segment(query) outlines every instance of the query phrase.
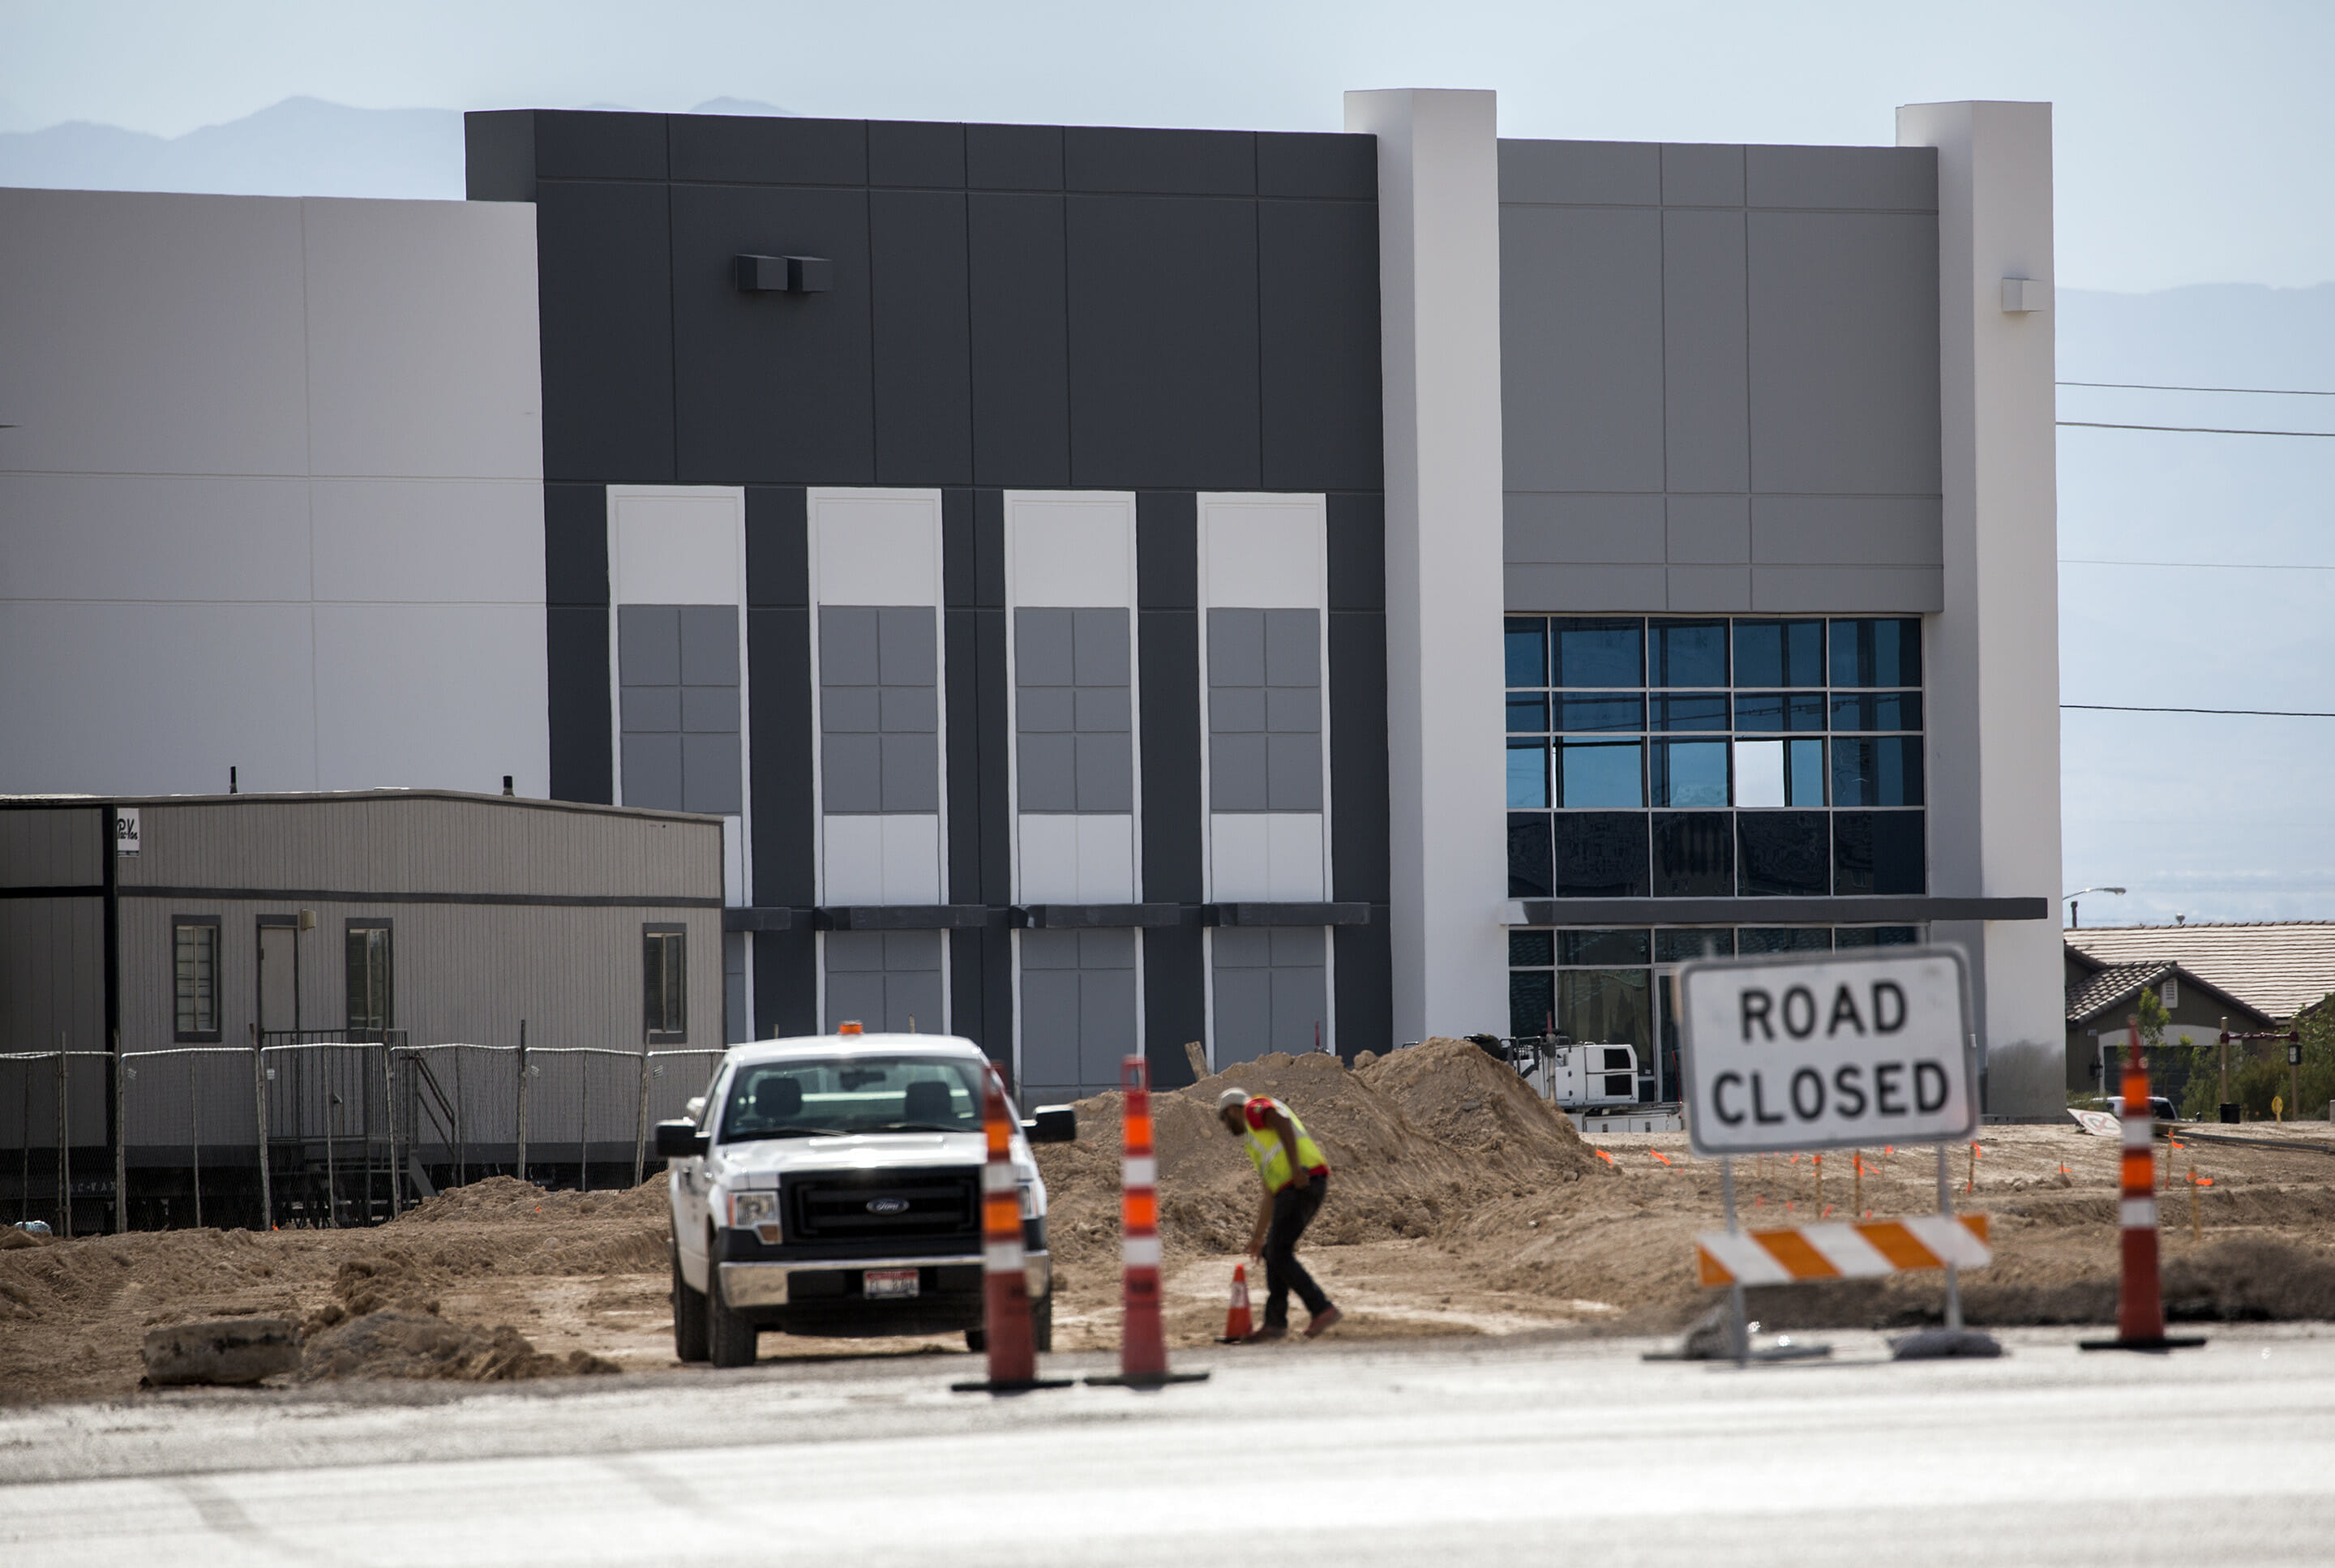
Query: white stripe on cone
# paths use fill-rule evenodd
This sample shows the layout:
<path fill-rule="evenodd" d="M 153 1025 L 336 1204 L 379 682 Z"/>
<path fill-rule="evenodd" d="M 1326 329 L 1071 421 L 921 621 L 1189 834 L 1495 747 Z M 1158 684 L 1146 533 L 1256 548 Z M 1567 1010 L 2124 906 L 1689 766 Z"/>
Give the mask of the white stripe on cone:
<path fill-rule="evenodd" d="M 1019 1274 L 1025 1269 L 1022 1249 L 1018 1241 L 1004 1241 L 986 1244 L 983 1249 L 985 1272 L 993 1274 Z"/>
<path fill-rule="evenodd" d="M 1129 1267 L 1158 1267 L 1161 1262 L 1161 1244 L 1157 1236 L 1127 1235 L 1123 1239 L 1122 1249 L 1123 1263 Z"/>
<path fill-rule="evenodd" d="M 1122 1163 L 1123 1186 L 1128 1188 L 1151 1188 L 1157 1186 L 1157 1162 L 1154 1157 L 1125 1157 Z"/>
<path fill-rule="evenodd" d="M 2126 1229 L 2155 1229 L 2158 1224 L 2157 1205 L 2153 1197 L 2144 1198 L 2125 1198 L 2120 1201 L 2120 1216 L 2122 1227 Z"/>

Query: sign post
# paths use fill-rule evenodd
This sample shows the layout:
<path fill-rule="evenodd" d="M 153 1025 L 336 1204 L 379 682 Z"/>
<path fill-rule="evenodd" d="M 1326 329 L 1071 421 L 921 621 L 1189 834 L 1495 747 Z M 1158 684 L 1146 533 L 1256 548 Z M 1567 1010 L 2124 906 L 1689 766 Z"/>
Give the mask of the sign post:
<path fill-rule="evenodd" d="M 1944 1267 L 1947 1291 L 1944 1330 L 1899 1341 L 1898 1356 L 1999 1355 L 1995 1341 L 1962 1326 L 1957 1264 L 1987 1260 L 1981 1227 L 1961 1225 L 1952 1216 L 1947 1146 L 1973 1136 L 1981 1120 L 1963 957 L 1950 948 L 1903 948 L 1856 954 L 1833 953 L 1691 962 L 1679 973 L 1683 1073 L 1692 1149 L 1721 1161 L 1728 1234 L 1705 1248 L 1705 1279 L 1733 1281 L 1732 1344 L 1739 1363 L 1750 1359 L 1743 1283 L 1884 1273 L 1908 1267 Z M 1921 1142 L 1936 1144 L 1940 1219 L 1803 1227 L 1782 1244 L 1790 1259 L 1779 1264 L 1739 1229 L 1730 1163 L 1733 1157 Z"/>

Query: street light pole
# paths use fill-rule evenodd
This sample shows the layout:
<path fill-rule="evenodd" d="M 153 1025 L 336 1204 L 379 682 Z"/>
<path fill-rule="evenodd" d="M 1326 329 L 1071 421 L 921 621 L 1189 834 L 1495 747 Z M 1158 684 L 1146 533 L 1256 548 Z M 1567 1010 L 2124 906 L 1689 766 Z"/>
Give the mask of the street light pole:
<path fill-rule="evenodd" d="M 2063 901 L 2069 903 L 2070 907 L 2070 928 L 2080 928 L 2079 905 L 2076 902 L 2086 893 L 2103 892 L 2122 895 L 2127 891 L 2125 887 L 2101 886 L 2078 890 L 2075 893 L 2062 895 Z"/>

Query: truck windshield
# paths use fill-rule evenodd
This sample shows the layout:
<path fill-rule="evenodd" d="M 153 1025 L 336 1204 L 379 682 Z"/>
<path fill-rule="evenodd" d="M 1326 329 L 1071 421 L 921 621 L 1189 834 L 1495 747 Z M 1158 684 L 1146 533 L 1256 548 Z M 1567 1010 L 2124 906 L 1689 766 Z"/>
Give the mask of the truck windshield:
<path fill-rule="evenodd" d="M 892 1132 L 978 1132 L 983 1128 L 980 1063 L 956 1058 L 902 1055 L 800 1059 L 742 1066 L 734 1074 L 721 1119 L 719 1139 L 723 1142 L 776 1137 Z"/>

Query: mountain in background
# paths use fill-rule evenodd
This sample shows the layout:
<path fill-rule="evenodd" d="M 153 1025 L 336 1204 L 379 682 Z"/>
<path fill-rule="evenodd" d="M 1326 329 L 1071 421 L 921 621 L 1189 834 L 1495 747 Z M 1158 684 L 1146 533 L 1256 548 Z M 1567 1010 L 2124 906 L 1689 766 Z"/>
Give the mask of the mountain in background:
<path fill-rule="evenodd" d="M 465 195 L 462 114 L 455 110 L 365 110 L 297 96 L 239 120 L 170 139 L 89 122 L 71 122 L 34 131 L 0 134 L 0 186 L 296 196 L 460 199 Z M 699 105 L 692 112 L 735 115 L 784 115 L 786 110 L 752 101 L 720 97 Z"/>

